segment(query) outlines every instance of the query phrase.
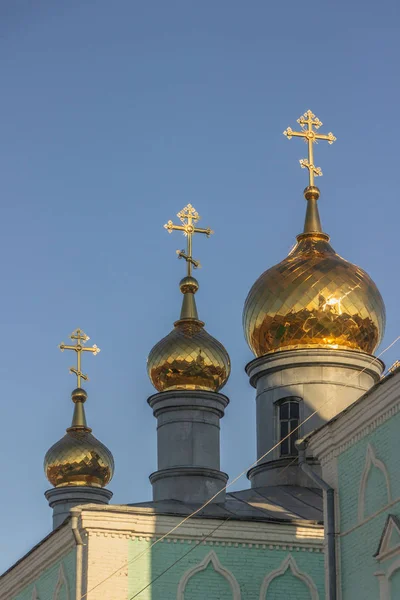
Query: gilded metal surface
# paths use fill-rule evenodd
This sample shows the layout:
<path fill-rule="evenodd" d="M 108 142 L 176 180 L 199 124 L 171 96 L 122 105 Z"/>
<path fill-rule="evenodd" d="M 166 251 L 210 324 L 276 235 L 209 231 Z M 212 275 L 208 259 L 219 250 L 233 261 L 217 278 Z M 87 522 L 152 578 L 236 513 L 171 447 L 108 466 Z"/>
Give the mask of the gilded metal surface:
<path fill-rule="evenodd" d="M 46 455 L 44 463 L 45 474 L 52 485 L 56 487 L 73 486 L 81 486 L 104 487 L 112 479 L 114 468 L 114 463 L 112 454 L 103 444 L 92 435 L 89 428 L 74 429 L 70 428 L 64 437 L 50 448 Z"/>
<path fill-rule="evenodd" d="M 340 257 L 331 247 L 325 234 L 301 234 L 294 250 L 283 261 L 264 272 L 252 287 L 246 300 L 243 315 L 244 332 L 249 346 L 257 357 L 278 350 L 302 347 L 323 347 L 358 350 L 373 353 L 383 337 L 385 325 L 385 307 L 381 296 L 375 284 L 363 270 Z"/>
<path fill-rule="evenodd" d="M 201 233 L 209 236 L 214 232 L 210 229 L 202 229 L 195 226 L 200 217 L 194 208 L 189 204 L 177 215 L 183 225 L 174 225 L 172 221 L 168 221 L 164 226 L 170 233 L 174 230 L 182 231 L 187 238 L 187 251 L 178 251 L 178 256 L 185 259 L 187 263 L 187 275 L 180 281 L 180 289 L 183 295 L 183 299 L 180 319 L 175 322 L 173 331 L 154 346 L 148 357 L 147 365 L 149 377 L 155 388 L 160 392 L 175 389 L 219 391 L 227 381 L 230 373 L 230 361 L 229 356 L 223 345 L 205 331 L 203 322 L 198 319 L 195 295 L 199 288 L 198 281 L 191 276 L 192 269 L 200 266 L 199 262 L 192 258 L 192 238 L 195 233 Z"/>
<path fill-rule="evenodd" d="M 214 233 L 210 228 L 205 229 L 196 227 L 195 225 L 201 217 L 192 205 L 188 204 L 185 208 L 180 211 L 177 215 L 183 225 L 175 225 L 170 219 L 164 226 L 170 234 L 173 230 L 182 231 L 187 238 L 187 251 L 181 250 L 177 250 L 178 258 L 183 258 L 187 264 L 187 276 L 192 276 L 192 267 L 197 268 L 201 266 L 199 261 L 195 260 L 192 255 L 192 238 L 195 233 L 199 233 L 204 234 L 208 237 Z"/>
<path fill-rule="evenodd" d="M 76 341 L 75 345 L 66 345 L 62 342 L 59 347 L 62 352 L 65 350 L 71 350 L 76 352 L 77 356 L 77 368 L 70 367 L 70 373 L 77 375 L 77 388 L 81 388 L 81 379 L 87 381 L 89 377 L 81 372 L 81 356 L 82 352 L 90 352 L 96 355 L 100 352 L 100 348 L 98 348 L 94 343 L 93 347 L 85 347 L 84 344 L 90 339 L 81 329 L 77 329 L 70 335 L 70 339 L 74 340 Z"/>
<path fill-rule="evenodd" d="M 88 379 L 81 371 L 81 352 L 86 351 L 96 354 L 101 350 L 95 345 L 91 348 L 87 348 L 82 345 L 90 339 L 82 330 L 78 329 L 71 334 L 71 339 L 76 340 L 76 345 L 72 346 L 60 345 L 60 349 L 75 350 L 78 358 L 77 367 L 69 370 L 77 376 L 78 386 L 72 393 L 71 397 L 74 404 L 74 412 L 71 426 L 66 431 L 64 437 L 53 445 L 46 454 L 44 462 L 45 474 L 52 485 L 56 487 L 73 486 L 81 486 L 104 487 L 111 480 L 114 470 L 114 461 L 111 453 L 106 446 L 94 437 L 86 423 L 84 404 L 87 399 L 87 392 L 78 385 L 81 379 Z"/>
<path fill-rule="evenodd" d="M 204 328 L 204 323 L 195 319 L 181 319 L 175 323 L 175 329 L 151 349 L 148 359 L 148 373 L 154 387 L 159 391 L 178 389 L 197 390 L 219 391 L 227 381 L 230 373 L 230 363 L 229 356 L 222 344 L 206 332 Z"/>
<path fill-rule="evenodd" d="M 318 142 L 318 140 L 326 140 L 330 145 L 337 139 L 331 132 L 326 135 L 316 133 L 313 128 L 317 131 L 323 124 L 312 112 L 310 109 L 296 121 L 300 124 L 302 130 L 299 132 L 293 131 L 289 126 L 283 133 L 289 140 L 293 137 L 301 137 L 308 145 L 308 159 L 301 159 L 300 164 L 302 168 L 307 168 L 309 172 L 309 186 L 314 186 L 314 176 L 322 176 L 322 172 L 321 168 L 314 165 L 313 144 Z"/>

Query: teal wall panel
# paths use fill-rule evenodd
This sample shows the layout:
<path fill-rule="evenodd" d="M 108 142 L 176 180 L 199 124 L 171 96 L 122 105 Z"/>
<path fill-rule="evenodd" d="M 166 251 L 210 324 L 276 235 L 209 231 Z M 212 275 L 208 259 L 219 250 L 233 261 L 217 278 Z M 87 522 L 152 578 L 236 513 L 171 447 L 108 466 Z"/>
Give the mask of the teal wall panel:
<path fill-rule="evenodd" d="M 340 537 L 338 538 L 340 547 L 341 583 L 343 600 L 376 600 L 381 596 L 378 578 L 373 574 L 379 571 L 386 571 L 391 561 L 379 563 L 374 556 L 377 550 L 388 514 L 400 515 L 400 454 L 397 449 L 398 445 L 400 422 L 400 413 L 397 413 L 359 441 L 352 445 L 338 456 L 338 475 L 340 504 Z M 372 445 L 376 459 L 383 462 L 389 475 L 391 495 L 391 502 L 389 507 L 387 484 L 383 472 L 372 464 L 366 483 L 364 499 L 364 518 L 362 522 L 358 522 L 358 511 L 361 479 L 365 468 L 368 443 Z M 399 586 L 395 579 L 392 587 Z M 400 599 L 400 594 L 394 597 Z"/>
<path fill-rule="evenodd" d="M 309 576 L 317 587 L 320 600 L 324 600 L 324 553 L 292 549 L 273 548 L 244 544 L 230 544 L 220 545 L 201 544 L 188 554 L 196 542 L 180 541 L 169 543 L 165 540 L 157 544 L 150 550 L 135 561 L 137 557 L 150 547 L 151 542 L 137 538 L 130 541 L 129 559 L 130 565 L 128 573 L 129 581 L 129 597 L 133 597 L 148 586 L 139 596 L 139 600 L 176 600 L 178 585 L 184 574 L 190 569 L 197 566 L 211 551 L 215 552 L 222 567 L 230 571 L 239 585 L 242 600 L 258 600 L 262 584 L 266 576 L 279 568 L 290 553 L 296 562 L 298 569 Z M 185 592 L 185 600 L 232 600 L 232 588 L 221 581 L 222 576 L 215 572 L 211 563 L 205 570 L 189 579 Z M 275 599 L 277 593 L 285 594 L 279 598 L 285 600 L 291 599 L 291 585 L 296 584 L 295 591 L 304 595 L 293 596 L 298 600 L 309 600 L 310 595 L 305 595 L 306 585 L 288 571 L 275 583 L 271 583 L 272 596 L 268 595 L 265 600 Z M 160 575 L 159 579 L 148 585 L 154 579 Z M 167 570 L 175 561 L 179 561 L 171 568 Z"/>
<path fill-rule="evenodd" d="M 54 592 L 56 588 L 59 576 L 60 565 L 62 563 L 66 580 L 67 580 L 70 592 L 70 600 L 75 599 L 76 563 L 76 550 L 73 549 L 61 559 L 57 561 L 50 567 L 39 574 L 35 582 L 26 587 L 23 591 L 16 596 L 11 600 L 31 600 L 34 587 L 36 585 L 37 592 L 40 600 L 53 600 Z M 66 589 L 61 588 L 59 596 L 56 600 L 67 600 Z"/>

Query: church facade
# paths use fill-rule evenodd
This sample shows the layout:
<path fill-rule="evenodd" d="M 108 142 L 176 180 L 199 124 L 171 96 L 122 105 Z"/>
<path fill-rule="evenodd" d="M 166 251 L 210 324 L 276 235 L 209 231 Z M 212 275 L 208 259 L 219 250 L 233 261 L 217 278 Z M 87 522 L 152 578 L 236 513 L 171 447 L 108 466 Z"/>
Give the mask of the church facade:
<path fill-rule="evenodd" d="M 138 504 L 112 505 L 108 485 L 113 476 L 114 460 L 110 450 L 93 435 L 85 416 L 86 395 L 81 360 L 85 352 L 98 353 L 97 346 L 88 347 L 85 333 L 77 329 L 71 336 L 72 343 L 59 348 L 77 353 L 77 387 L 72 393 L 73 419 L 64 436 L 50 448 L 45 457 L 45 473 L 52 487 L 45 494 L 53 513 L 53 531 L 0 578 L 0 600 L 275 600 L 400 599 L 400 515 L 397 511 L 396 427 L 400 402 L 397 371 L 383 378 L 384 364 L 374 356 L 385 330 L 385 307 L 378 289 L 365 271 L 338 256 L 322 228 L 317 205 L 320 193 L 313 179 L 322 173 L 314 164 L 313 149 L 316 140 L 335 141 L 334 135 L 317 133 L 322 124 L 310 110 L 299 119 L 300 131 L 285 130 L 286 137 L 303 137 L 308 145 L 308 158 L 301 161 L 309 173 L 309 184 L 303 193 L 307 203 L 305 224 L 292 251 L 279 264 L 267 269 L 251 287 L 243 311 L 244 335 L 255 357 L 245 368 L 257 399 L 257 460 L 248 472 L 249 488 L 234 492 L 227 490 L 228 476 L 220 467 L 220 425 L 230 401 L 221 391 L 230 375 L 230 358 L 224 346 L 207 332 L 197 310 L 196 295 L 200 286 L 192 271 L 200 264 L 193 256 L 193 236 L 214 233 L 198 226 L 199 215 L 190 204 L 178 213 L 179 223 L 167 222 L 167 232 L 182 231 L 187 237 L 187 249 L 178 253 L 187 267 L 179 286 L 182 294 L 182 310 L 170 333 L 155 344 L 148 357 L 147 371 L 156 392 L 147 401 L 157 422 L 158 465 L 150 477 L 154 500 Z"/>

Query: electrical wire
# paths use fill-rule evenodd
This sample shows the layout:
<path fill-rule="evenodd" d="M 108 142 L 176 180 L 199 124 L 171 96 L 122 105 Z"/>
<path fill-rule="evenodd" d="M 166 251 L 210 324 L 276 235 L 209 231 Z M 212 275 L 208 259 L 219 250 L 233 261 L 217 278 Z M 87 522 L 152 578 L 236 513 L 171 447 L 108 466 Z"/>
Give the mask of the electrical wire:
<path fill-rule="evenodd" d="M 133 564 L 142 557 L 152 550 L 154 546 L 165 539 L 190 519 L 196 515 L 212 502 L 214 501 L 216 497 L 235 483 L 252 468 L 254 467 L 265 458 L 308 421 L 322 408 L 336 398 L 334 394 L 319 406 L 295 428 L 249 466 L 203 504 L 197 509 L 185 517 L 180 522 L 164 535 L 154 541 L 149 547 L 129 561 L 125 563 L 107 577 L 98 583 L 80 597 L 80 600 L 83 600 L 90 593 L 99 587 L 123 569 Z M 379 358 L 395 345 L 400 339 L 400 334 L 377 356 L 372 358 L 370 362 L 360 371 L 354 372 L 346 383 L 341 387 L 350 387 L 350 383 L 352 378 L 357 376 L 364 372 L 368 367 L 379 360 Z"/>

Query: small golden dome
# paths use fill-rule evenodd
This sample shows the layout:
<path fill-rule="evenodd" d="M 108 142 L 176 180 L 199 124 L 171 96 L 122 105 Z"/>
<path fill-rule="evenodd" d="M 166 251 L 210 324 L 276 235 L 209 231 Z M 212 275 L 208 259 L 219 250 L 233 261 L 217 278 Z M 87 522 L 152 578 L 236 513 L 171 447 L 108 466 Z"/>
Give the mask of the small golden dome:
<path fill-rule="evenodd" d="M 149 377 L 154 387 L 160 392 L 170 390 L 204 390 L 217 392 L 225 385 L 230 373 L 230 361 L 229 356 L 222 344 L 206 332 L 203 322 L 198 319 L 194 296 L 199 286 L 197 280 L 190 276 L 183 279 L 180 284 L 180 288 L 184 296 L 181 314 L 181 318 L 175 322 L 173 331 L 154 346 L 149 355 L 147 368 Z"/>
<path fill-rule="evenodd" d="M 44 462 L 44 469 L 47 478 L 54 487 L 75 486 L 105 487 L 112 478 L 114 470 L 114 459 L 108 448 L 93 436 L 90 429 L 86 424 L 83 404 L 87 398 L 86 392 L 78 387 L 72 394 L 72 399 L 75 404 L 74 416 L 71 427 L 67 429 L 64 437 L 53 445 L 46 454 Z"/>
<path fill-rule="evenodd" d="M 304 233 L 298 236 L 296 246 L 283 261 L 264 272 L 251 288 L 245 303 L 243 315 L 244 333 L 250 348 L 257 357 L 279 350 L 314 347 L 363 351 L 372 354 L 382 340 L 385 327 L 385 306 L 377 287 L 365 271 L 340 257 L 329 244 L 329 236 L 321 232 L 318 211 L 316 204 L 319 194 L 318 188 L 306 188 L 305 195 L 309 202 Z"/>

